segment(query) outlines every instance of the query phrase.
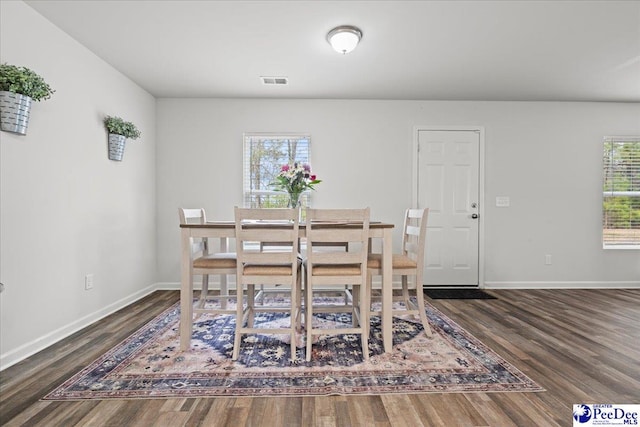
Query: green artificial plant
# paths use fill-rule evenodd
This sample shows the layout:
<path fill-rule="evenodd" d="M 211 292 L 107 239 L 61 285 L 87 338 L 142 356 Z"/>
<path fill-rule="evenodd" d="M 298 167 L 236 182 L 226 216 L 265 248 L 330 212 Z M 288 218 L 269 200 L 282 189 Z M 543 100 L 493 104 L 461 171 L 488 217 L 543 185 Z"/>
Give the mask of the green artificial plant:
<path fill-rule="evenodd" d="M 105 126 L 109 133 L 121 135 L 127 138 L 134 140 L 140 137 L 141 133 L 133 123 L 125 121 L 122 118 L 118 117 L 107 116 L 104 120 Z"/>
<path fill-rule="evenodd" d="M 29 97 L 36 101 L 49 99 L 55 91 L 47 84 L 41 76 L 28 68 L 6 64 L 0 64 L 0 91 L 6 91 L 24 95 Z"/>

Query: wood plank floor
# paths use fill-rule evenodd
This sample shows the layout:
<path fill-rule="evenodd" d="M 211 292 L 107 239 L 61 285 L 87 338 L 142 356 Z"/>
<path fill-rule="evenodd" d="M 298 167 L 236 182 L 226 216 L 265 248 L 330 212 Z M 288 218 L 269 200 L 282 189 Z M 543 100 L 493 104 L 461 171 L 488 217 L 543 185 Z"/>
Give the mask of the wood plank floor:
<path fill-rule="evenodd" d="M 367 396 L 154 399 L 63 402 L 39 401 L 41 397 L 179 299 L 178 291 L 159 291 L 63 340 L 55 345 L 0 373 L 0 425 L 18 426 L 341 426 L 567 426 L 572 424 L 572 403 L 640 403 L 640 290 L 491 290 L 498 300 L 429 300 L 438 308 L 547 390 L 539 393 L 510 393 L 426 394 Z"/>

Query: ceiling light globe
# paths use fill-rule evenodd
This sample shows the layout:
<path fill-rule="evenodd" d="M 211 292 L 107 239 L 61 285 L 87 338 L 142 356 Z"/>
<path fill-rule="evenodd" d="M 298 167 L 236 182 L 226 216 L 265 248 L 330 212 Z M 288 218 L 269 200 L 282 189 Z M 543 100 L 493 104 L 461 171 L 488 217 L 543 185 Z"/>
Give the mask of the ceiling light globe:
<path fill-rule="evenodd" d="M 327 38 L 328 41 L 334 50 L 340 53 L 345 54 L 353 51 L 358 44 L 362 36 L 362 32 L 358 28 L 350 26 L 342 26 L 335 28 L 328 33 Z"/>

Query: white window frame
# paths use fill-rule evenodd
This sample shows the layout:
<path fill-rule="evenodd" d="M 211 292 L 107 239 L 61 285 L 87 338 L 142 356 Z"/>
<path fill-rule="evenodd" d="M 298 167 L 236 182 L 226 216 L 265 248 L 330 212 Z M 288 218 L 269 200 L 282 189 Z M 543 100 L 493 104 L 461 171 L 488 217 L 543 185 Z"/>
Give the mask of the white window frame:
<path fill-rule="evenodd" d="M 603 176 L 602 187 L 603 191 L 602 196 L 602 239 L 603 249 L 612 249 L 616 250 L 621 249 L 631 249 L 640 250 L 640 237 L 637 236 L 640 230 L 632 236 L 630 242 L 621 242 L 616 243 L 615 237 L 608 237 L 612 234 L 606 232 L 610 228 L 606 228 L 606 218 L 605 203 L 608 198 L 625 197 L 640 198 L 640 189 L 633 188 L 630 190 L 617 187 L 611 179 L 611 184 L 607 183 L 606 176 L 613 174 L 618 171 L 615 165 L 610 162 L 611 156 L 603 156 Z M 640 145 L 640 136 L 629 136 L 617 137 L 609 136 L 604 138 L 603 145 L 603 149 L 607 149 L 607 144 L 614 143 L 636 143 Z M 640 163 L 637 159 L 633 159 L 633 165 L 640 175 Z M 635 224 L 632 224 L 632 230 L 636 230 Z"/>
<path fill-rule="evenodd" d="M 279 204 L 275 203 L 272 207 L 287 207 L 284 201 L 286 198 L 286 193 L 279 191 L 268 189 L 259 189 L 251 188 L 251 177 L 250 166 L 252 143 L 255 139 L 274 140 L 285 140 L 290 139 L 307 140 L 306 155 L 299 156 L 299 162 L 310 164 L 311 154 L 311 136 L 307 133 L 290 133 L 286 132 L 282 133 L 251 132 L 243 134 L 243 201 L 244 207 L 259 207 L 255 205 L 252 206 L 255 196 L 282 196 Z M 302 207 L 311 207 L 311 191 L 304 191 L 301 197 Z M 280 166 L 289 162 L 282 160 Z"/>

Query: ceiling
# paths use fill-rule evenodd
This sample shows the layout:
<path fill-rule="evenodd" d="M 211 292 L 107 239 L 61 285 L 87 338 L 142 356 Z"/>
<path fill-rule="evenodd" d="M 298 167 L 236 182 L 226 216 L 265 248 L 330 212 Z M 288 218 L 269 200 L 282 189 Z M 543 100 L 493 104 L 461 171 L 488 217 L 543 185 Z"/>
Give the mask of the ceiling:
<path fill-rule="evenodd" d="M 615 101 L 640 103 L 640 1 L 323 1 L 189 1 L 25 0 L 32 8 L 156 97 L 170 97 L 384 99 L 451 100 Z M 327 43 L 325 34 L 338 25 L 357 25 L 364 32 L 360 45 L 349 55 L 336 54 Z M 288 76 L 287 86 L 265 86 L 260 76 Z"/>

